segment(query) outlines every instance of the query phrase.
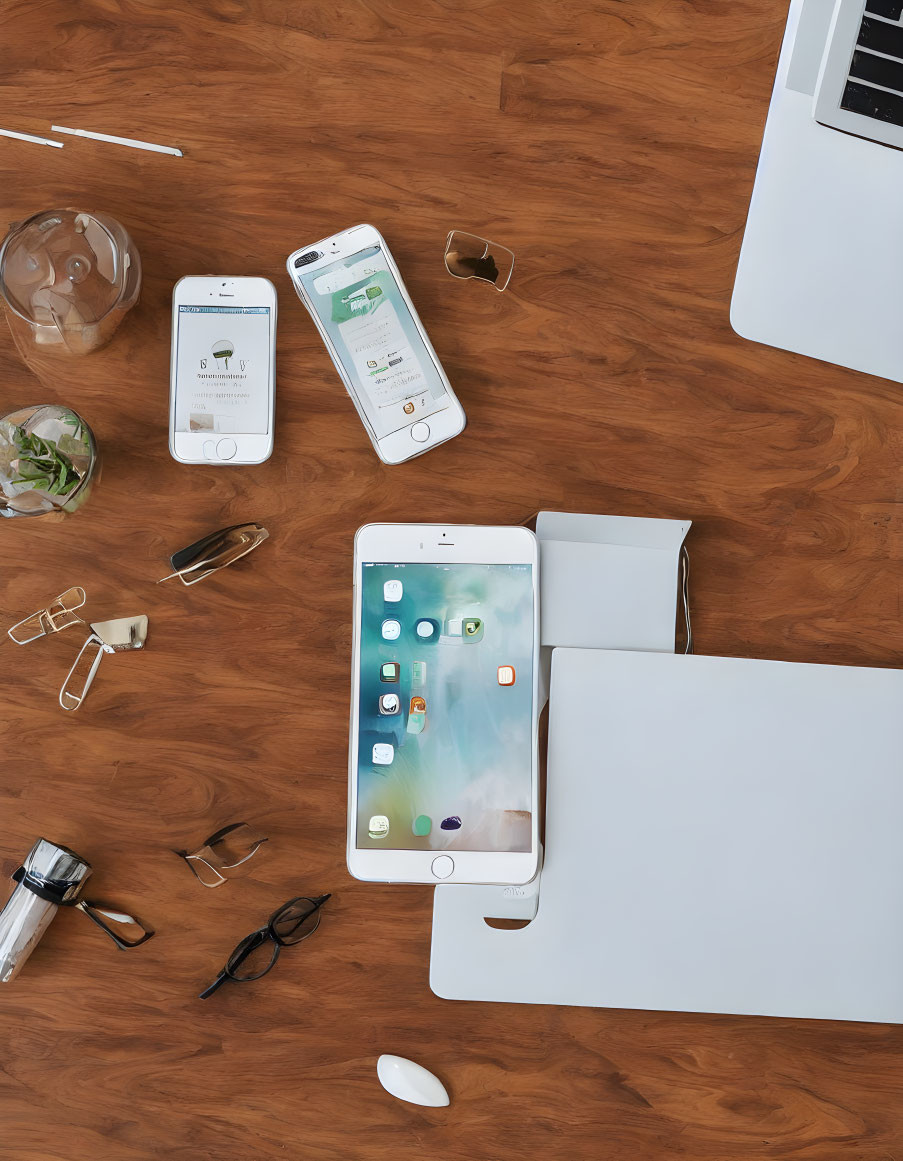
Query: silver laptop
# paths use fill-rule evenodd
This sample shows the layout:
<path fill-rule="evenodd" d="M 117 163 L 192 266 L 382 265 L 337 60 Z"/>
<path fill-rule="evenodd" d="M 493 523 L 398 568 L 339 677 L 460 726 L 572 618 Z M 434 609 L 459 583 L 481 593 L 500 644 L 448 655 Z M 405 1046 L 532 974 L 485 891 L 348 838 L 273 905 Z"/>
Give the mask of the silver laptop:
<path fill-rule="evenodd" d="M 744 337 L 903 382 L 903 217 L 899 209 L 903 195 L 903 0 L 793 0 L 764 137 L 731 306 L 731 325 Z"/>
<path fill-rule="evenodd" d="M 814 118 L 822 124 L 897 148 L 903 147 L 903 0 L 865 0 L 840 0 L 835 5 L 828 33 L 822 46 L 822 59 L 814 98 Z M 812 51 L 818 49 L 817 38 Z"/>

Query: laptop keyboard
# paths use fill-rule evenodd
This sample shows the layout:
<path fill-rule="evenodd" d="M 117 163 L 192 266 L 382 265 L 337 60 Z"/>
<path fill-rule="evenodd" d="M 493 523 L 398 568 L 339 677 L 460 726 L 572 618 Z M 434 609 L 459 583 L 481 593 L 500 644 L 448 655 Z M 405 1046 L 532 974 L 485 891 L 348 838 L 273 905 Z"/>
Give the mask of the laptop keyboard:
<path fill-rule="evenodd" d="M 855 113 L 903 127 L 903 0 L 867 0 L 840 107 Z"/>

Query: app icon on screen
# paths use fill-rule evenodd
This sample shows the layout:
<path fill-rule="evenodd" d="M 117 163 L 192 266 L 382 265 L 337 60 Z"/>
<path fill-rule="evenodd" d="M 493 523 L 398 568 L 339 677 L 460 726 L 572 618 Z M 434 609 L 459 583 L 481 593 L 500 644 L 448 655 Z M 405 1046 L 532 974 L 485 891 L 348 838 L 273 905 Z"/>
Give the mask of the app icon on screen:
<path fill-rule="evenodd" d="M 388 817 L 380 815 L 375 815 L 370 818 L 368 830 L 370 838 L 375 840 L 384 838 L 389 834 L 390 825 Z"/>
<path fill-rule="evenodd" d="M 421 713 L 426 713 L 426 703 L 424 698 L 420 696 L 413 696 L 410 701 L 410 714 Z"/>
<path fill-rule="evenodd" d="M 394 619 L 387 619 L 382 622 L 381 631 L 383 639 L 391 641 L 397 640 L 401 632 L 401 625 L 399 621 Z"/>
<path fill-rule="evenodd" d="M 387 693 L 379 697 L 379 713 L 382 715 L 393 715 L 400 712 L 400 699 L 398 695 L 394 693 Z"/>
<path fill-rule="evenodd" d="M 412 833 L 418 837 L 424 837 L 429 835 L 431 830 L 432 822 L 431 818 L 426 815 L 419 815 L 414 820 L 412 826 Z"/>
<path fill-rule="evenodd" d="M 513 686 L 515 683 L 515 671 L 513 666 L 504 665 L 498 667 L 498 684 L 501 686 Z"/>
<path fill-rule="evenodd" d="M 483 623 L 481 619 L 477 618 L 466 618 L 463 622 L 463 636 L 465 640 L 474 641 L 478 641 L 482 639 L 483 633 Z"/>
<path fill-rule="evenodd" d="M 447 621 L 447 635 L 460 637 L 463 633 L 463 622 L 461 618 L 454 618 Z"/>
<path fill-rule="evenodd" d="M 233 357 L 234 353 L 234 343 L 230 340 L 218 340 L 212 345 L 211 352 L 216 362 L 218 370 L 229 370 L 229 359 Z"/>
<path fill-rule="evenodd" d="M 409 714 L 406 727 L 407 734 L 416 735 L 421 734 L 424 730 L 426 722 L 426 714 L 422 712 L 414 712 Z"/>
<path fill-rule="evenodd" d="M 386 662 L 380 665 L 380 680 L 383 682 L 398 682 L 400 674 L 400 665 L 396 662 Z"/>
<path fill-rule="evenodd" d="M 400 601 L 403 595 L 403 584 L 400 580 L 394 579 L 390 579 L 384 583 L 383 589 L 385 602 L 394 603 Z"/>
<path fill-rule="evenodd" d="M 438 622 L 431 619 L 422 618 L 416 622 L 415 629 L 417 637 L 422 641 L 435 641 L 438 636 Z"/>
<path fill-rule="evenodd" d="M 460 829 L 462 825 L 461 818 L 458 816 L 450 816 L 450 817 L 443 819 L 440 825 L 440 829 L 448 831 Z"/>
<path fill-rule="evenodd" d="M 387 743 L 377 743 L 373 745 L 372 754 L 372 761 L 374 765 L 391 765 L 394 758 L 394 745 Z"/>
<path fill-rule="evenodd" d="M 427 667 L 427 663 L 422 661 L 414 661 L 412 669 L 412 685 L 416 688 L 421 688 L 426 684 Z"/>

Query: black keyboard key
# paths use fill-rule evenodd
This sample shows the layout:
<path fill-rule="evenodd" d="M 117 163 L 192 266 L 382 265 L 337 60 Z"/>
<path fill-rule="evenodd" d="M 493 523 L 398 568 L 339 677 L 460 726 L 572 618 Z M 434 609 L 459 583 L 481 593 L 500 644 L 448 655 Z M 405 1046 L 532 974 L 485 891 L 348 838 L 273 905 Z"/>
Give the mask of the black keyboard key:
<path fill-rule="evenodd" d="M 875 119 L 903 126 L 903 97 L 851 81 L 846 85 L 841 102 L 841 108 Z"/>
<path fill-rule="evenodd" d="M 866 12 L 881 16 L 891 20 L 899 21 L 903 15 L 903 0 L 867 0 L 865 8 Z"/>
<path fill-rule="evenodd" d="M 862 19 L 858 40 L 860 46 L 898 58 L 903 59 L 903 27 L 886 23 L 866 16 Z"/>
<path fill-rule="evenodd" d="M 894 61 L 865 52 L 856 50 L 853 54 L 849 76 L 873 83 L 903 93 L 903 62 Z"/>

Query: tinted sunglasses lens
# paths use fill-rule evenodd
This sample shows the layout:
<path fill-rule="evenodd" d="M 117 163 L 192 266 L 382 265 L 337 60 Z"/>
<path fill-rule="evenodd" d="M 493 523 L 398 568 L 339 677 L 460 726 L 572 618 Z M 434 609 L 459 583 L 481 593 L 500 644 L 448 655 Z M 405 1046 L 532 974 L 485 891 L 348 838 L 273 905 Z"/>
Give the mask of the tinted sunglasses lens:
<path fill-rule="evenodd" d="M 243 940 L 231 955 L 226 967 L 227 974 L 236 980 L 245 981 L 261 978 L 271 968 L 278 954 L 279 946 L 265 934 L 257 932 Z"/>
<path fill-rule="evenodd" d="M 312 934 L 317 928 L 320 921 L 321 909 L 310 899 L 298 899 L 289 904 L 279 912 L 272 922 L 273 929 L 284 944 L 294 944 Z"/>
<path fill-rule="evenodd" d="M 511 251 L 487 240 L 461 231 L 452 231 L 448 236 L 445 253 L 445 262 L 448 272 L 458 278 L 475 278 L 492 283 L 498 290 L 504 290 L 510 279 L 515 258 Z"/>

